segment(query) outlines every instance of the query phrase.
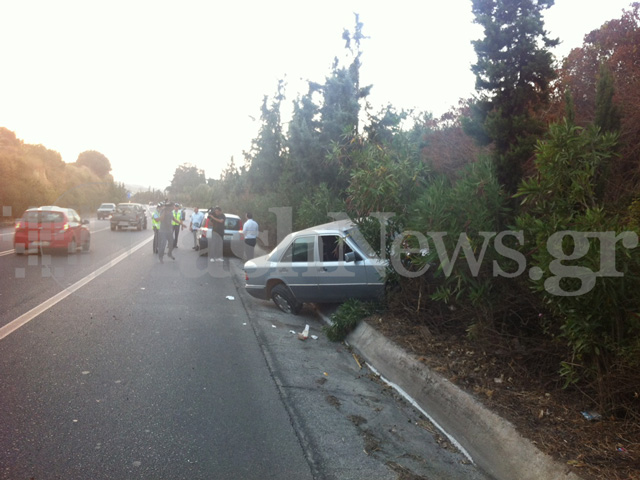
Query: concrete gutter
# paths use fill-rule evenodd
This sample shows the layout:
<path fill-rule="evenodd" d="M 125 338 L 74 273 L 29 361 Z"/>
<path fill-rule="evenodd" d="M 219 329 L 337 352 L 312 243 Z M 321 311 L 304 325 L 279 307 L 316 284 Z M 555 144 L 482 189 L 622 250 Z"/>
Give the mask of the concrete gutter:
<path fill-rule="evenodd" d="M 579 476 L 570 471 L 568 467 L 540 451 L 533 443 L 520 435 L 512 424 L 496 415 L 468 394 L 428 368 L 416 358 L 385 337 L 365 322 L 360 322 L 359 326 L 347 338 L 347 342 L 372 366 L 391 383 L 399 387 L 451 438 L 463 448 L 477 466 L 497 480 L 582 480 Z"/>

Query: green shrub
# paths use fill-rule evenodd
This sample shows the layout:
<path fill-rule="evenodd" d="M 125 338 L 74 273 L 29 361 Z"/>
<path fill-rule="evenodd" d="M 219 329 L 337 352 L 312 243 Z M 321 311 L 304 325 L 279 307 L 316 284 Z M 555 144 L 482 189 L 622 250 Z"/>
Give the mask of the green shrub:
<path fill-rule="evenodd" d="M 352 299 L 340 305 L 337 311 L 331 316 L 332 324 L 323 329 L 329 340 L 335 342 L 341 341 L 345 339 L 347 335 L 355 329 L 359 321 L 373 314 L 380 309 L 380 305 L 375 303 L 367 302 Z"/>
<path fill-rule="evenodd" d="M 492 322 L 492 306 L 495 300 L 493 269 L 493 262 L 497 257 L 494 247 L 493 236 L 483 232 L 500 233 L 507 209 L 504 194 L 496 179 L 490 158 L 482 158 L 465 167 L 455 179 L 444 176 L 436 177 L 410 206 L 408 219 L 405 225 L 405 231 L 420 232 L 428 242 L 430 252 L 426 255 L 413 255 L 409 260 L 414 271 L 428 270 L 434 276 L 429 283 L 430 288 L 435 291 L 429 295 L 432 300 L 464 308 L 472 308 L 476 313 L 476 320 Z M 416 235 L 404 238 L 409 247 L 416 248 Z M 453 258 L 457 246 L 461 246 L 457 260 Z M 480 260 L 476 268 L 470 268 L 475 259 Z M 400 277 L 399 281 L 412 281 Z M 467 250 L 461 247 L 463 243 L 467 246 Z"/>
<path fill-rule="evenodd" d="M 640 308 L 640 251 L 637 247 L 637 235 L 634 231 L 623 232 L 634 226 L 617 215 L 615 206 L 605 205 L 601 197 L 601 174 L 614 157 L 617 137 L 613 134 L 602 134 L 596 127 L 582 128 L 565 122 L 551 126 L 548 140 L 538 143 L 536 162 L 538 174 L 522 183 L 516 196 L 522 198 L 522 211 L 515 222 L 528 241 L 522 250 L 529 253 L 527 261 L 533 280 L 533 290 L 542 296 L 560 326 L 561 335 L 571 349 L 571 358 L 567 358 L 561 369 L 567 384 L 583 381 L 594 382 L 602 408 L 611 408 L 626 395 L 633 396 L 633 384 L 627 389 L 617 386 L 615 394 L 605 387 L 608 374 L 614 376 L 617 369 L 625 370 L 640 357 L 640 319 L 638 315 Z"/>

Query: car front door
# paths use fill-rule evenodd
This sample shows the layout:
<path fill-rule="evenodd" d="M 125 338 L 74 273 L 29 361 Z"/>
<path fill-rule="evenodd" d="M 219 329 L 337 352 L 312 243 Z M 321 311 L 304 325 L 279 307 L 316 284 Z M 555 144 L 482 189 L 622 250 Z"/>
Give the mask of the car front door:
<path fill-rule="evenodd" d="M 316 267 L 318 277 L 319 301 L 328 302 L 337 302 L 352 298 L 365 298 L 370 296 L 365 263 L 358 254 L 356 262 L 349 262 L 345 261 L 345 255 L 354 251 L 346 238 L 337 234 L 327 234 L 318 236 L 319 260 Z"/>

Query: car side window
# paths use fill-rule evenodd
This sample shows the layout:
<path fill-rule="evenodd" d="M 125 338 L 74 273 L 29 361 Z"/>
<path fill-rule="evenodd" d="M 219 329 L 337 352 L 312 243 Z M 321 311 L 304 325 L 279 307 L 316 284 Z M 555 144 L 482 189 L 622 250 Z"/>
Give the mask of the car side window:
<path fill-rule="evenodd" d="M 311 236 L 309 237 L 301 237 L 294 240 L 282 257 L 281 262 L 292 263 L 306 263 L 314 261 L 315 245 L 315 237 Z"/>
<path fill-rule="evenodd" d="M 321 257 L 323 262 L 335 262 L 344 261 L 344 255 L 352 251 L 352 250 L 342 237 L 338 235 L 322 235 L 320 238 Z"/>
<path fill-rule="evenodd" d="M 69 209 L 68 212 L 68 217 L 70 222 L 76 223 L 80 223 L 80 219 L 79 216 L 75 210 L 71 209 Z"/>

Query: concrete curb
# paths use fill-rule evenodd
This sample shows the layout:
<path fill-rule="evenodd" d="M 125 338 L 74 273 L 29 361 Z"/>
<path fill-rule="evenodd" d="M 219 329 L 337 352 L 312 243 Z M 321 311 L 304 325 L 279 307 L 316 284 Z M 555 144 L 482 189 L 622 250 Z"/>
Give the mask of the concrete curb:
<path fill-rule="evenodd" d="M 460 444 L 482 470 L 497 480 L 582 480 L 579 476 L 570 471 L 568 467 L 556 461 L 542 452 L 530 441 L 521 436 L 512 424 L 494 414 L 472 397 L 426 366 L 366 323 L 361 321 L 356 330 L 347 337 L 348 343 L 384 377 L 402 389 L 446 432 Z"/>

